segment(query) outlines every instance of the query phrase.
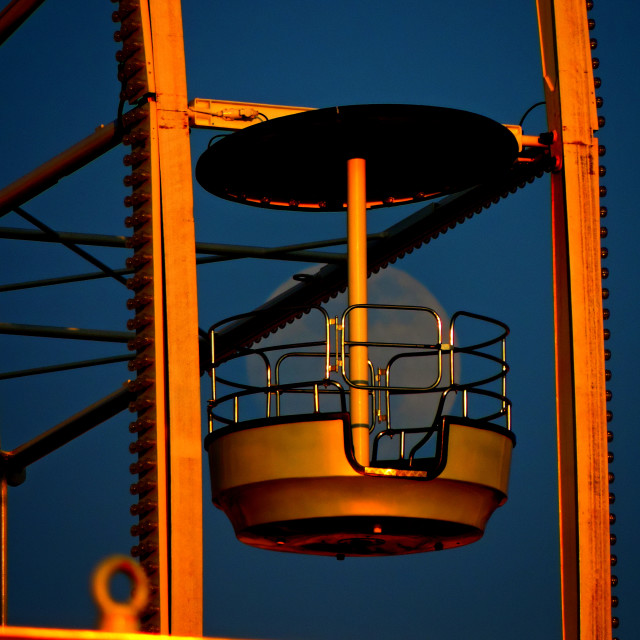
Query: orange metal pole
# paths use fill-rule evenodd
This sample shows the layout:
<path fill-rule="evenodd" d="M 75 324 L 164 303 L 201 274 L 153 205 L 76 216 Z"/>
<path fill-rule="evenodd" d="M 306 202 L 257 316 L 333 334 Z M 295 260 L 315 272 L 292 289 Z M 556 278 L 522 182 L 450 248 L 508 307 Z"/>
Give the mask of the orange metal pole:
<path fill-rule="evenodd" d="M 366 161 L 361 158 L 354 158 L 347 161 L 348 182 L 347 217 L 348 276 L 348 306 L 367 304 L 367 249 L 366 218 Z M 369 391 L 350 387 L 350 412 L 355 456 L 357 461 L 364 466 L 369 465 Z M 356 384 L 368 384 L 368 351 L 366 346 L 351 346 L 349 352 L 349 379 Z M 350 313 L 349 341 L 366 342 L 368 334 L 367 329 L 367 310 L 358 308 Z"/>

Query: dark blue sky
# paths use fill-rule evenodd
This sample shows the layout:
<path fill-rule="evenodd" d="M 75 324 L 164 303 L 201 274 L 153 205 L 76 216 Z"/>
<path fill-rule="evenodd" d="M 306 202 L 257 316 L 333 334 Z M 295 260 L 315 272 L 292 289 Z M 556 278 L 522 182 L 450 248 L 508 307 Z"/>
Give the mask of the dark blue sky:
<path fill-rule="evenodd" d="M 509 500 L 493 517 L 481 542 L 452 551 L 393 558 L 345 560 L 277 554 L 252 549 L 237 542 L 225 517 L 209 503 L 209 486 L 204 487 L 205 635 L 314 640 L 407 637 L 487 640 L 498 636 L 526 640 L 560 636 L 549 183 L 546 176 L 395 264 L 426 286 L 450 314 L 459 308 L 494 316 L 511 326 L 509 393 L 516 436 Z M 428 104 L 471 110 L 506 124 L 517 124 L 524 112 L 542 98 L 535 2 L 470 2 L 288 1 L 232 3 L 186 0 L 183 5 L 189 96 L 314 107 L 377 102 Z M 27 483 L 9 491 L 9 623 L 19 625 L 92 628 L 95 618 L 87 587 L 90 571 L 105 554 L 129 552 L 131 536 L 128 416 L 119 416 L 29 469 Z M 612 361 L 614 482 L 619 588 L 620 637 L 632 638 L 640 629 L 638 608 L 640 555 L 633 539 L 640 523 L 636 498 L 636 457 L 640 442 L 635 404 L 638 350 L 637 237 L 634 155 L 639 142 L 638 5 L 631 0 L 595 1 L 594 17 L 606 124 L 599 136 L 606 153 L 607 257 Z M 0 50 L 2 140 L 0 162 L 1 183 L 8 183 L 116 117 L 118 94 L 111 3 L 49 0 Z M 0 436 L 4 450 L 13 448 L 119 387 L 128 376 L 127 367 L 116 365 L 0 382 Z M 24 206 L 55 230 L 125 235 L 122 149 L 117 149 Z M 116 282 L 106 280 L 1 294 L 2 322 L 126 330 L 128 291 Z M 195 185 L 196 238 L 204 242 L 279 245 L 345 235 L 343 214 L 307 215 L 255 210 L 220 202 Z M 246 260 L 199 267 L 200 326 L 255 307 L 285 280 L 308 265 Z M 122 353 L 118 345 L 0 336 L 1 372 Z M 89 272 L 92 268 L 61 247 L 2 240 L 2 283 Z M 416 209 L 406 207 L 371 212 L 370 231 L 383 229 Z M 115 249 L 91 250 L 115 268 L 123 267 L 127 252 Z M 537 134 L 547 129 L 541 107 L 525 120 L 525 133 Z M 193 160 L 205 149 L 212 133 L 192 132 Z M 14 214 L 8 214 L 1 225 L 29 227 Z"/>

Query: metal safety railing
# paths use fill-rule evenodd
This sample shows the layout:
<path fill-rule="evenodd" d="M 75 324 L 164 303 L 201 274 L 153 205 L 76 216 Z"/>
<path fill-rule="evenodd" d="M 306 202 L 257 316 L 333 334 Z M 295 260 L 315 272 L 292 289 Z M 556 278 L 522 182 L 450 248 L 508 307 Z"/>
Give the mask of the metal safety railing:
<path fill-rule="evenodd" d="M 238 315 L 218 323 L 209 330 L 211 350 L 211 397 L 208 404 L 209 432 L 217 425 L 228 426 L 254 419 L 274 418 L 287 415 L 348 411 L 347 389 L 351 387 L 367 390 L 370 398 L 370 430 L 372 442 L 372 465 L 377 460 L 383 439 L 397 440 L 396 457 L 411 459 L 427 442 L 445 415 L 456 415 L 463 418 L 495 423 L 511 429 L 511 404 L 507 396 L 506 324 L 488 317 L 463 311 L 453 314 L 445 333 L 440 315 L 428 307 L 371 304 L 349 306 L 340 317 L 331 318 L 324 308 L 314 307 L 310 312 L 316 316 L 317 327 L 304 330 L 290 328 L 296 340 L 284 343 L 285 330 L 259 344 L 240 349 L 218 361 L 215 356 L 215 332 L 252 314 Z M 349 316 L 355 308 L 364 308 L 376 317 L 370 337 L 365 341 L 349 340 Z M 349 377 L 349 351 L 354 345 L 368 348 L 369 379 L 366 384 L 353 382 Z M 404 336 L 418 333 L 413 341 Z"/>

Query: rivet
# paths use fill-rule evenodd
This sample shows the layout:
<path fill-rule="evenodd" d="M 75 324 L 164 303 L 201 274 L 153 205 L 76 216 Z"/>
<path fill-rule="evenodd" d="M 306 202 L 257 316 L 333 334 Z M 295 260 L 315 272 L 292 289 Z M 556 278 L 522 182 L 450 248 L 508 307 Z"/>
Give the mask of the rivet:
<path fill-rule="evenodd" d="M 134 557 L 139 557 L 144 555 L 148 555 L 152 553 L 158 549 L 158 545 L 145 541 L 131 548 L 131 555 Z"/>
<path fill-rule="evenodd" d="M 156 509 L 158 505 L 156 501 L 147 499 L 138 502 L 130 507 L 130 514 L 133 516 L 139 515 L 147 513 Z"/>
<path fill-rule="evenodd" d="M 142 495 L 147 493 L 155 489 L 157 485 L 156 483 L 149 481 L 141 481 L 136 483 L 135 483 L 130 486 L 130 493 L 133 495 Z"/>
<path fill-rule="evenodd" d="M 128 428 L 130 433 L 140 433 L 145 431 L 155 426 L 155 421 L 149 418 L 144 417 L 130 423 Z"/>
<path fill-rule="evenodd" d="M 133 463 L 129 466 L 129 470 L 132 475 L 140 474 L 151 469 L 155 469 L 156 464 L 153 460 L 147 459 L 145 460 L 141 460 L 137 462 Z"/>
<path fill-rule="evenodd" d="M 126 307 L 131 310 L 138 309 L 147 305 L 151 303 L 153 300 L 152 296 L 146 295 L 139 295 L 127 300 Z"/>
<path fill-rule="evenodd" d="M 152 315 L 141 314 L 127 321 L 127 329 L 132 330 L 139 329 L 152 323 L 154 319 Z"/>

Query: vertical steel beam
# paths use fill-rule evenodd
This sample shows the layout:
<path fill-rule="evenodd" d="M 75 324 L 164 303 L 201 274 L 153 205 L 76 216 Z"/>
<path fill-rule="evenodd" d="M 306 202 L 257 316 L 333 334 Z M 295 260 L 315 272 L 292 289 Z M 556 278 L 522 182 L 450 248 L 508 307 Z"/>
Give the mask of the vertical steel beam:
<path fill-rule="evenodd" d="M 606 639 L 611 637 L 611 612 L 605 386 L 604 369 L 597 140 L 593 136 L 598 127 L 585 0 L 537 0 L 544 82 L 549 127 L 558 135 L 553 147 L 562 164 L 552 176 L 553 262 L 555 317 L 557 418 L 563 622 L 564 640 Z"/>
<path fill-rule="evenodd" d="M 166 401 L 169 509 L 169 560 L 170 632 L 175 635 L 202 636 L 202 502 L 200 394 L 195 241 L 193 213 L 188 111 L 181 7 L 178 1 L 150 0 L 151 29 L 153 37 L 153 46 L 161 185 L 161 202 L 164 281 Z"/>

